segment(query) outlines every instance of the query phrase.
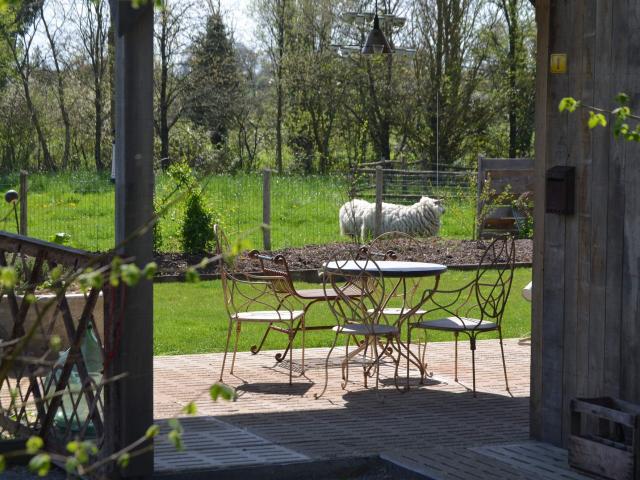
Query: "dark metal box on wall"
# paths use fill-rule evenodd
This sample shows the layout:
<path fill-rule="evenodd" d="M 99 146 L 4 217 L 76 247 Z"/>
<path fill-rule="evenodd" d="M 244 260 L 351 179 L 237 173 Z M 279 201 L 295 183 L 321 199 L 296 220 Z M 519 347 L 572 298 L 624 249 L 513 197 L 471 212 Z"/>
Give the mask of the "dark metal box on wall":
<path fill-rule="evenodd" d="M 552 213 L 569 215 L 574 213 L 575 209 L 575 167 L 571 166 L 556 166 L 547 170 L 546 179 L 546 213 Z"/>
<path fill-rule="evenodd" d="M 609 397 L 587 399 L 572 399 L 571 404 L 571 434 L 569 440 L 569 463 L 571 467 L 603 478 L 615 480 L 640 480 L 640 405 Z"/>

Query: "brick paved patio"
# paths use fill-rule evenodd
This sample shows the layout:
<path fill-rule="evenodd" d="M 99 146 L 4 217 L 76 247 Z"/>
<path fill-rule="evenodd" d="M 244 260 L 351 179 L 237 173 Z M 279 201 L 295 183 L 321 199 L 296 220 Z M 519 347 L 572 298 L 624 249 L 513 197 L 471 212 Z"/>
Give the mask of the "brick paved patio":
<path fill-rule="evenodd" d="M 222 358 L 221 354 L 155 357 L 155 417 L 159 420 L 174 416 L 191 400 L 196 400 L 200 417 L 184 419 L 186 452 L 177 452 L 161 439 L 156 446 L 156 472 L 208 468 L 227 469 L 239 466 L 280 464 L 378 455 L 434 478 L 492 478 L 506 476 L 510 478 L 580 478 L 566 469 L 566 454 L 561 450 L 543 450 L 552 457 L 548 463 L 542 460 L 544 476 L 525 458 L 542 456 L 530 452 L 541 446 L 529 441 L 528 431 L 530 346 L 514 340 L 505 341 L 511 396 L 505 391 L 498 343 L 494 340 L 479 341 L 477 353 L 477 399 L 465 387 L 471 384 L 471 363 L 468 343 L 460 342 L 459 384 L 453 380 L 453 343 L 429 343 L 427 356 L 432 377 L 425 386 L 418 386 L 418 370 L 412 370 L 412 390 L 400 393 L 393 386 L 393 369 L 390 363 L 381 368 L 382 385 L 378 391 L 363 388 L 361 369 L 352 365 L 348 389 L 341 390 L 339 365 L 344 349 L 334 351 L 329 378 L 329 387 L 322 398 L 315 400 L 313 395 L 321 390 L 324 377 L 324 362 L 328 349 L 307 349 L 307 371 L 305 376 L 295 373 L 293 386 L 288 385 L 288 364 L 276 364 L 273 352 L 263 352 L 254 356 L 247 352 L 238 353 L 235 375 L 225 374 L 225 382 L 237 388 L 238 400 L 233 403 L 209 401 L 207 388 L 217 380 Z M 516 472 L 513 465 L 524 462 L 531 468 Z M 294 352 L 294 368 L 299 369 L 300 350 Z M 496 445 L 494 450 L 481 450 Z"/>

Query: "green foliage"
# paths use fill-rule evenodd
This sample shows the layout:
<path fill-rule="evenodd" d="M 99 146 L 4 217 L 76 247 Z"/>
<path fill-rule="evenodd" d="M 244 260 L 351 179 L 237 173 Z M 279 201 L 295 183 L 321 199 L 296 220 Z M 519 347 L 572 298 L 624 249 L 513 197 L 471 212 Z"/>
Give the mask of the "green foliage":
<path fill-rule="evenodd" d="M 204 33 L 197 37 L 192 48 L 192 54 L 189 61 L 191 70 L 188 116 L 197 125 L 205 127 L 209 132 L 211 143 L 216 146 L 221 147 L 227 142 L 231 120 L 233 115 L 239 87 L 239 74 L 232 41 L 227 30 L 220 12 L 213 12 L 207 19 Z"/>
<path fill-rule="evenodd" d="M 182 248 L 185 253 L 201 254 L 211 250 L 214 237 L 213 226 L 216 220 L 212 212 L 205 208 L 202 196 L 198 193 L 193 193 L 187 198 L 185 216 L 181 231 Z"/>
<path fill-rule="evenodd" d="M 180 230 L 180 235 L 182 251 L 194 254 L 201 254 L 211 250 L 211 243 L 214 239 L 213 228 L 214 223 L 218 220 L 213 212 L 206 208 L 205 201 L 200 188 L 191 169 L 186 162 L 179 162 L 172 165 L 169 169 L 169 174 L 186 197 L 184 216 Z"/>
<path fill-rule="evenodd" d="M 609 123 L 607 116 L 613 117 L 613 133 L 615 138 L 622 138 L 628 141 L 635 142 L 640 142 L 640 116 L 634 114 L 629 106 L 630 99 L 628 95 L 624 93 L 619 93 L 614 99 L 620 106 L 610 111 L 604 110 L 600 108 L 584 104 L 570 96 L 562 99 L 559 105 L 559 111 L 564 112 L 573 113 L 579 108 L 583 108 L 587 109 L 589 116 L 587 123 L 590 129 L 594 129 L 598 127 L 607 127 Z M 630 125 L 629 120 L 636 123 L 635 128 Z"/>
<path fill-rule="evenodd" d="M 43 477 L 47 475 L 51 467 L 51 458 L 49 454 L 44 453 L 40 453 L 32 457 L 29 462 L 28 466 L 30 471 L 37 474 L 38 476 Z"/>

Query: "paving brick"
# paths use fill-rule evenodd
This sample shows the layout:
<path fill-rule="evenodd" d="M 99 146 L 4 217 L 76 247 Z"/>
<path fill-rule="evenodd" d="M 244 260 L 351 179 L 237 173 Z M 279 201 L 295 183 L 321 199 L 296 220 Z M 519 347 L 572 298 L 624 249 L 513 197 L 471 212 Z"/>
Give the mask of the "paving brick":
<path fill-rule="evenodd" d="M 183 419 L 186 452 L 176 452 L 166 440 L 159 440 L 156 449 L 156 469 L 164 471 L 181 468 L 227 468 L 231 466 L 272 464 L 379 454 L 413 465 L 435 478 L 505 478 L 526 479 L 568 471 L 557 451 L 533 448 L 528 440 L 530 346 L 511 339 L 504 342 L 511 393 L 505 390 L 499 345 L 495 340 L 478 341 L 477 360 L 477 399 L 466 388 L 471 384 L 471 357 L 467 342 L 459 342 L 459 383 L 454 381 L 453 342 L 430 343 L 427 350 L 428 369 L 434 376 L 419 386 L 419 371 L 410 369 L 411 389 L 407 392 L 395 390 L 394 383 L 395 366 L 386 361 L 381 368 L 380 387 L 376 392 L 374 379 L 369 379 L 369 389 L 364 388 L 361 366 L 350 366 L 348 388 L 341 389 L 340 364 L 344 349 L 335 349 L 330 362 L 328 388 L 320 400 L 314 398 L 324 384 L 327 349 L 306 349 L 306 374 L 301 376 L 300 351 L 294 350 L 294 385 L 288 386 L 288 363 L 277 364 L 274 359 L 275 352 L 266 351 L 254 356 L 245 351 L 238 354 L 234 376 L 225 371 L 225 382 L 237 389 L 239 399 L 233 403 L 221 401 L 214 403 L 208 397 L 208 389 L 218 378 L 222 354 L 213 354 L 155 357 L 154 362 L 154 414 L 164 426 L 162 419 L 177 416 L 188 402 L 195 400 L 200 417 Z M 542 459 L 534 466 L 530 459 L 536 454 Z M 405 363 L 400 369 L 400 375 L 407 375 Z M 399 384 L 407 384 L 403 376 Z"/>

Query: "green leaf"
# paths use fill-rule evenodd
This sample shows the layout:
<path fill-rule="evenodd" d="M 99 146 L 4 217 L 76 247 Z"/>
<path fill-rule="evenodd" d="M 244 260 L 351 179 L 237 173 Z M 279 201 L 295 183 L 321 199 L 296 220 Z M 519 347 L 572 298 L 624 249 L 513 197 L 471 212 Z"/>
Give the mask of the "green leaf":
<path fill-rule="evenodd" d="M 26 295 L 25 295 L 24 299 L 28 304 L 32 304 L 36 303 L 37 299 L 35 295 L 31 293 Z"/>
<path fill-rule="evenodd" d="M 0 454 L 0 473 L 4 472 L 6 468 L 6 460 L 5 456 Z"/>
<path fill-rule="evenodd" d="M 18 279 L 18 275 L 16 270 L 12 267 L 2 267 L 0 270 L 0 287 L 7 289 L 13 289 L 17 283 Z"/>
<path fill-rule="evenodd" d="M 49 344 L 49 346 L 52 351 L 56 353 L 60 351 L 62 347 L 62 341 L 60 336 L 55 334 L 50 337 Z"/>
<path fill-rule="evenodd" d="M 52 281 L 55 282 L 59 280 L 61 278 L 62 274 L 62 267 L 58 265 L 51 270 L 49 274 L 51 278 Z"/>
<path fill-rule="evenodd" d="M 191 401 L 182 409 L 182 412 L 188 415 L 196 415 L 197 411 L 197 408 L 195 402 Z"/>
<path fill-rule="evenodd" d="M 180 422 L 177 418 L 172 418 L 168 420 L 168 425 L 174 430 L 178 431 L 180 433 L 184 432 L 182 426 Z"/>
<path fill-rule="evenodd" d="M 571 97 L 564 97 L 560 102 L 559 106 L 559 110 L 560 112 L 564 112 L 565 110 L 571 113 L 572 113 L 580 106 L 580 102 Z"/>
<path fill-rule="evenodd" d="M 598 126 L 606 127 L 607 125 L 607 121 L 605 116 L 601 113 L 596 113 L 590 110 L 589 115 L 590 115 L 588 123 L 590 129 L 596 128 Z"/>
<path fill-rule="evenodd" d="M 171 430 L 168 435 L 169 440 L 178 451 L 180 451 L 184 450 L 184 446 L 182 440 L 182 435 L 179 431 L 175 430 Z"/>
<path fill-rule="evenodd" d="M 44 446 L 44 442 L 42 438 L 38 436 L 31 436 L 26 442 L 25 447 L 28 454 L 33 455 L 39 452 Z"/>
<path fill-rule="evenodd" d="M 229 386 L 222 383 L 217 383 L 212 385 L 209 390 L 210 396 L 213 401 L 217 401 L 219 397 L 228 401 L 236 401 L 236 394 L 235 389 Z"/>
<path fill-rule="evenodd" d="M 71 441 L 67 443 L 66 448 L 68 452 L 73 454 L 74 453 L 80 448 L 80 442 L 76 441 Z"/>
<path fill-rule="evenodd" d="M 150 439 L 156 437 L 160 432 L 160 427 L 157 425 L 151 425 L 147 430 L 145 434 L 145 438 Z"/>
<path fill-rule="evenodd" d="M 120 257 L 115 257 L 111 263 L 111 267 L 109 277 L 109 281 L 112 287 L 118 287 L 120 280 L 120 276 L 122 261 Z"/>
<path fill-rule="evenodd" d="M 79 448 L 75 451 L 74 455 L 77 460 L 80 464 L 87 464 L 89 461 L 89 455 L 87 451 L 87 450 L 83 444 L 80 444 Z"/>
<path fill-rule="evenodd" d="M 131 457 L 129 453 L 124 453 L 118 457 L 117 462 L 117 463 L 120 468 L 125 468 L 129 465 Z"/>
<path fill-rule="evenodd" d="M 631 111 L 629 107 L 625 106 L 614 109 L 612 112 L 612 114 L 616 115 L 619 119 L 624 120 L 630 115 L 631 115 Z"/>
<path fill-rule="evenodd" d="M 41 453 L 31 458 L 29 462 L 28 467 L 31 472 L 35 472 L 38 476 L 43 477 L 47 475 L 50 469 L 51 465 L 51 459 L 49 455 L 45 453 Z"/>
<path fill-rule="evenodd" d="M 138 266 L 134 264 L 124 264 L 121 268 L 121 273 L 122 281 L 128 286 L 135 286 L 140 280 L 142 276 L 142 272 Z"/>
<path fill-rule="evenodd" d="M 99 451 L 98 447 L 96 445 L 93 441 L 89 440 L 85 440 L 82 444 L 85 449 L 93 455 L 97 455 Z"/>
<path fill-rule="evenodd" d="M 144 268 L 142 272 L 142 276 L 146 279 L 148 280 L 152 280 L 158 269 L 157 263 L 155 262 L 149 262 Z"/>
<path fill-rule="evenodd" d="M 80 464 L 78 460 L 76 458 L 72 457 L 68 457 L 65 463 L 65 469 L 67 473 L 72 474 L 76 473 L 78 468 Z"/>
<path fill-rule="evenodd" d="M 185 282 L 188 283 L 198 283 L 200 280 L 200 276 L 196 269 L 194 267 L 190 267 L 186 270 L 185 275 Z"/>
<path fill-rule="evenodd" d="M 615 98 L 616 102 L 621 105 L 628 105 L 630 100 L 629 96 L 625 93 L 621 92 Z"/>

